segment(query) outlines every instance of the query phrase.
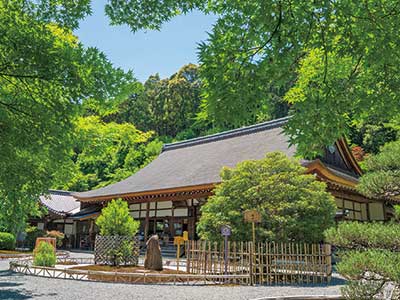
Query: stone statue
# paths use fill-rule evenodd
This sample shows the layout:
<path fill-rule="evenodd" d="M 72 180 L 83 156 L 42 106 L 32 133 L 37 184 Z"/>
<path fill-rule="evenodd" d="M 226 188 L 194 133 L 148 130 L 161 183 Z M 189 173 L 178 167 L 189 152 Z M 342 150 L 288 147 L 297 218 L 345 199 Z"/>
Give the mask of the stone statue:
<path fill-rule="evenodd" d="M 150 270 L 154 270 L 159 271 L 163 270 L 162 258 L 161 251 L 159 244 L 159 240 L 157 235 L 154 235 L 147 241 L 146 246 L 146 252 L 144 264 L 144 268 Z"/>

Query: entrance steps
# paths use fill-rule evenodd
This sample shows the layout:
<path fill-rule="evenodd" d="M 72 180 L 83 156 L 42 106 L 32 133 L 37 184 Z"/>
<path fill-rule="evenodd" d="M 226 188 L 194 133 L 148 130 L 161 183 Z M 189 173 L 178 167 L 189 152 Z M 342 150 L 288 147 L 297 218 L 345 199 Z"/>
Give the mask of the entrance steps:
<path fill-rule="evenodd" d="M 163 257 L 176 258 L 176 246 L 172 245 L 174 244 L 172 243 L 167 244 L 169 245 L 161 244 L 160 243 L 161 253 Z M 145 255 L 146 250 L 146 246 L 143 244 L 140 249 L 140 255 Z"/>

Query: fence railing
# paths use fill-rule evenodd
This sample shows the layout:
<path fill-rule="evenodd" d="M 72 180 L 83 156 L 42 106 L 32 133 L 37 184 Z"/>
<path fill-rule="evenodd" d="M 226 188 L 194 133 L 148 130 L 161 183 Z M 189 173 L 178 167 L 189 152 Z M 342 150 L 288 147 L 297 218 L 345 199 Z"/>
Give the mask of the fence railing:
<path fill-rule="evenodd" d="M 187 272 L 193 274 L 236 275 L 249 275 L 241 277 L 242 283 L 279 284 L 328 283 L 331 278 L 332 269 L 331 264 L 331 246 L 326 244 L 282 243 L 271 242 L 265 243 L 256 243 L 254 246 L 252 242 L 228 242 L 227 246 L 226 259 L 225 258 L 225 248 L 224 243 L 219 243 L 204 241 L 188 241 L 186 244 L 186 264 Z"/>
<path fill-rule="evenodd" d="M 26 260 L 10 261 L 10 270 L 27 275 L 63 279 L 114 282 L 150 284 L 182 284 L 193 285 L 214 284 L 238 282 L 244 277 L 248 277 L 248 275 L 241 276 L 237 275 L 226 275 L 195 274 L 177 273 L 165 274 L 141 272 L 121 272 L 99 271 L 61 267 L 50 267 L 34 266 Z M 91 264 L 94 262 L 92 258 L 63 258 L 57 260 L 57 264 Z"/>

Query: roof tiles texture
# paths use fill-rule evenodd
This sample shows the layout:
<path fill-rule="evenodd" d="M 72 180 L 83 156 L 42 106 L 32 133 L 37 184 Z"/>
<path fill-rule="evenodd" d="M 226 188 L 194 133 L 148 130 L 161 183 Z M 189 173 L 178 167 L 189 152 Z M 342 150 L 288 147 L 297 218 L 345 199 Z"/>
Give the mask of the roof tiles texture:
<path fill-rule="evenodd" d="M 123 181 L 94 190 L 73 194 L 80 198 L 87 198 L 135 193 L 215 183 L 220 182 L 220 172 L 222 167 L 235 167 L 237 163 L 246 160 L 262 159 L 267 152 L 281 151 L 289 156 L 293 156 L 296 150 L 294 146 L 289 146 L 288 138 L 283 132 L 282 125 L 286 123 L 287 118 L 280 119 L 222 133 L 172 144 L 165 145 L 161 154 L 148 165 Z"/>
<path fill-rule="evenodd" d="M 43 195 L 39 197 L 41 203 L 45 206 L 52 212 L 59 215 L 67 215 L 79 212 L 80 208 L 80 202 L 75 198 L 71 194 L 71 192 L 65 191 L 53 190 L 49 190 L 49 194 Z"/>

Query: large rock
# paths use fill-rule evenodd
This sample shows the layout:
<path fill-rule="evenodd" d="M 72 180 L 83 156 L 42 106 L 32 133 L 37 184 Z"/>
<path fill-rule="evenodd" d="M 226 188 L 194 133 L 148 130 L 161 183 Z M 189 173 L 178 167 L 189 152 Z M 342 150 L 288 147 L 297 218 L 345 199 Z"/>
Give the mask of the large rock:
<path fill-rule="evenodd" d="M 146 254 L 144 264 L 145 269 L 152 270 L 160 271 L 163 270 L 162 258 L 161 251 L 159 244 L 159 240 L 157 235 L 154 235 L 147 241 L 146 246 Z"/>

